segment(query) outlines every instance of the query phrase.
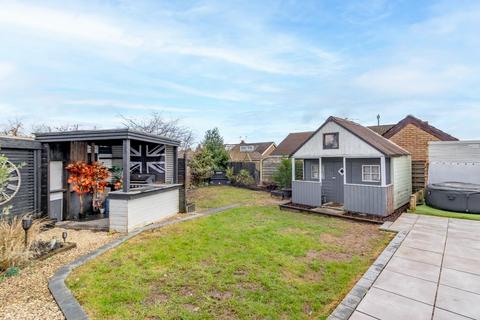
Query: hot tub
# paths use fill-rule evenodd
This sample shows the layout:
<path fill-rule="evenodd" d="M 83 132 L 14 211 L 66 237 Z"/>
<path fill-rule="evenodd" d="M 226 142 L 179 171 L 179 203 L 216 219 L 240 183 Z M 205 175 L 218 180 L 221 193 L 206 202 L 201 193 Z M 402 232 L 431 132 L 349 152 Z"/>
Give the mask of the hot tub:
<path fill-rule="evenodd" d="M 427 188 L 426 197 L 427 204 L 432 207 L 439 209 L 450 211 L 472 213 L 480 213 L 480 184 L 475 184 L 456 182 L 444 182 L 429 185 Z"/>

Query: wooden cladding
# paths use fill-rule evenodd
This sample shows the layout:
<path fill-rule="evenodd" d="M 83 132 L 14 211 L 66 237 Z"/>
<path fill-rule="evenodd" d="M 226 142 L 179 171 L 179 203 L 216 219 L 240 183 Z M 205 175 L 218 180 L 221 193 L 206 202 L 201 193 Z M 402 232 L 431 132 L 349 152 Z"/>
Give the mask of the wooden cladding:
<path fill-rule="evenodd" d="M 83 161 L 87 162 L 88 160 L 88 146 L 86 142 L 78 142 L 72 141 L 74 142 L 70 142 L 70 160 L 71 162 L 76 161 Z"/>
<path fill-rule="evenodd" d="M 426 161 L 412 161 L 412 186 L 413 192 L 416 192 L 420 190 L 425 188 L 428 174 L 427 163 Z"/>

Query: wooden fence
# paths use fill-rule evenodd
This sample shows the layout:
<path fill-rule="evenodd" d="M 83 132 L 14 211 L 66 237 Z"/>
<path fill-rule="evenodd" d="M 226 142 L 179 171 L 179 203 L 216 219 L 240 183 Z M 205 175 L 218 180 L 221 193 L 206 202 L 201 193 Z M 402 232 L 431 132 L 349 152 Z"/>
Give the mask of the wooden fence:
<path fill-rule="evenodd" d="M 425 188 L 427 181 L 428 171 L 428 167 L 427 162 L 423 161 L 412 161 L 412 185 L 413 193 Z"/>
<path fill-rule="evenodd" d="M 234 174 L 238 174 L 241 170 L 245 170 L 249 172 L 250 175 L 254 178 L 256 183 L 259 184 L 260 182 L 260 172 L 257 168 L 256 164 L 252 162 L 236 162 L 230 161 L 227 166 L 233 168 Z"/>
<path fill-rule="evenodd" d="M 41 208 L 40 187 L 40 172 L 41 150 L 41 144 L 33 140 L 4 137 L 0 137 L 0 154 L 5 155 L 12 164 L 16 166 L 20 173 L 20 177 L 17 178 L 17 183 L 10 187 L 10 200 L 6 201 L 0 201 L 4 203 L 0 205 L 0 214 L 4 208 L 10 208 L 11 215 L 20 215 L 30 213 L 39 213 Z"/>
<path fill-rule="evenodd" d="M 268 157 L 264 159 L 263 159 L 261 163 L 261 183 L 264 184 L 274 183 L 273 176 L 274 174 L 277 170 L 283 158 L 279 157 Z"/>

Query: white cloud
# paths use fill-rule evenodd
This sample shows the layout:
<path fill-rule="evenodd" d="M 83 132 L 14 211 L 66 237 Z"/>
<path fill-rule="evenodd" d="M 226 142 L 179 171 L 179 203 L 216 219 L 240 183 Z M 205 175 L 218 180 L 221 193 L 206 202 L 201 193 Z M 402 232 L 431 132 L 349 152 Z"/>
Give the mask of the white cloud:
<path fill-rule="evenodd" d="M 0 62 L 0 81 L 3 81 L 10 77 L 14 72 L 15 71 L 15 67 L 13 64 L 9 63 L 4 63 Z"/>
<path fill-rule="evenodd" d="M 37 7 L 17 4 L 3 4 L 0 13 L 0 23 L 4 24 L 29 28 L 39 31 L 44 31 L 70 37 L 80 38 L 80 39 L 102 43 L 111 43 L 131 47 L 138 47 L 142 43 L 140 39 L 130 36 L 122 29 L 96 16 L 71 12 Z"/>
<path fill-rule="evenodd" d="M 150 104 L 134 103 L 125 102 L 112 100 L 94 99 L 81 99 L 77 100 L 69 100 L 64 102 L 64 104 L 73 106 L 92 107 L 101 107 L 121 109 L 142 110 L 146 110 L 185 113 L 196 112 L 197 110 L 191 108 L 187 108 L 171 107 L 167 106 Z"/>
<path fill-rule="evenodd" d="M 441 94 L 453 90 L 459 86 L 465 78 L 472 74 L 472 70 L 463 65 L 454 65 L 437 68 L 426 66 L 420 63 L 407 64 L 404 65 L 400 64 L 372 70 L 361 75 L 354 79 L 354 84 L 366 89 L 382 94 L 405 95 Z"/>
<path fill-rule="evenodd" d="M 393 10 L 392 8 L 394 4 L 392 0 L 375 0 L 363 1 L 362 0 L 358 1 L 348 2 L 343 13 L 343 18 L 347 21 L 352 24 L 359 25 L 366 25 L 386 18 L 391 15 Z"/>
<path fill-rule="evenodd" d="M 213 92 L 202 90 L 188 86 L 166 81 L 159 80 L 154 82 L 159 86 L 170 89 L 191 95 L 209 98 L 220 100 L 235 101 L 244 101 L 252 99 L 251 95 L 240 92 L 236 90 L 225 91 Z"/>
<path fill-rule="evenodd" d="M 440 36 L 442 37 L 450 35 L 463 36 L 467 35 L 472 36 L 477 36 L 477 42 L 478 40 L 478 29 L 480 26 L 480 7 L 477 2 L 472 6 L 466 7 L 459 7 L 452 10 L 441 6 L 438 8 L 439 14 L 429 19 L 412 25 L 411 28 L 412 33 L 419 33 L 431 36 Z M 450 39 L 444 39 L 448 41 Z"/>
<path fill-rule="evenodd" d="M 338 68 L 338 57 L 334 54 L 319 48 L 313 47 L 284 35 L 273 34 L 262 29 L 255 35 L 257 43 L 243 46 L 238 42 L 233 46 L 218 40 L 224 38 L 213 35 L 199 35 L 194 26 L 163 21 L 152 26 L 145 23 L 141 23 L 126 25 L 99 15 L 93 15 L 84 13 L 79 10 L 74 12 L 63 10 L 16 4 L 3 4 L 0 13 L 0 24 L 9 27 L 29 28 L 35 33 L 46 33 L 60 36 L 64 40 L 74 39 L 92 42 L 98 44 L 118 45 L 152 53 L 166 53 L 212 59 L 242 66 L 252 70 L 274 74 L 295 75 L 312 75 L 323 74 L 332 68 Z M 299 63 L 299 61 L 289 62 L 288 56 L 299 56 L 308 57 L 308 62 Z"/>

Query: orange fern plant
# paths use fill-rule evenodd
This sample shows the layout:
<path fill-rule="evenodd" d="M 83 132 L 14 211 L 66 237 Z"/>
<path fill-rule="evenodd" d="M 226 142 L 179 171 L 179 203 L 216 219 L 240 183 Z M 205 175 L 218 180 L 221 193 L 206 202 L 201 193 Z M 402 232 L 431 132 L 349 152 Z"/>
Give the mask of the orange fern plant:
<path fill-rule="evenodd" d="M 80 214 L 84 215 L 84 198 L 85 194 L 90 193 L 94 194 L 94 202 L 97 194 L 103 192 L 108 183 L 107 180 L 109 177 L 109 172 L 107 168 L 100 163 L 96 162 L 90 165 L 83 161 L 77 161 L 68 165 L 66 169 L 69 174 L 68 182 L 74 191 L 79 195 L 80 207 Z"/>

